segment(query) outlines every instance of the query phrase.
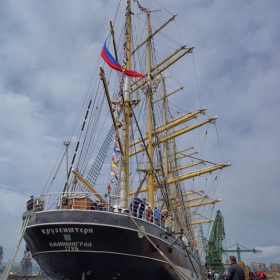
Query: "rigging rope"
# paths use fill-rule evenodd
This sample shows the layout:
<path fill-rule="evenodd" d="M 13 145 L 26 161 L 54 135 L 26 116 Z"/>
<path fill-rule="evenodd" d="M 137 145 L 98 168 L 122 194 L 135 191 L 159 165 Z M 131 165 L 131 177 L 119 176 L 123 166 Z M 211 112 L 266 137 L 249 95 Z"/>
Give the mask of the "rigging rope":
<path fill-rule="evenodd" d="M 114 136 L 115 130 L 114 125 L 112 125 L 101 147 L 97 156 L 94 161 L 90 170 L 87 176 L 86 181 L 92 186 L 94 186 L 96 182 L 97 178 L 105 159 L 110 146 L 113 139 L 113 134 Z M 82 191 L 88 192 L 88 190 L 86 187 L 82 186 Z"/>
<path fill-rule="evenodd" d="M 140 232 L 144 235 L 151 244 L 160 254 L 164 259 L 174 270 L 179 276 L 180 277 L 184 280 L 193 280 L 190 278 L 179 269 L 174 263 L 169 260 L 166 256 L 154 243 L 140 227 L 132 217 L 129 213 L 126 213 L 132 221 L 136 226 Z"/>
<path fill-rule="evenodd" d="M 154 176 L 156 180 L 158 185 L 161 186 L 161 184 L 159 180 L 157 174 L 156 176 L 156 171 L 154 169 L 154 165 L 152 160 L 148 152 L 148 149 L 145 142 L 141 131 L 135 115 L 134 112 L 134 110 L 131 110 L 133 116 L 135 120 L 135 122 L 137 126 L 139 133 L 141 137 L 141 139 L 143 143 L 144 149 L 145 147 L 146 154 L 148 158 L 148 159 L 150 162 L 153 170 Z M 169 205 L 168 201 L 167 203 L 166 201 L 166 205 Z M 168 211 L 172 210 L 169 207 Z"/>
<path fill-rule="evenodd" d="M 20 237 L 18 241 L 18 243 L 13 254 L 1 276 L 0 280 L 4 280 L 8 279 L 10 271 L 14 262 L 16 255 L 20 245 L 27 226 L 30 218 L 30 216 L 29 216 L 25 218 L 21 232 Z"/>

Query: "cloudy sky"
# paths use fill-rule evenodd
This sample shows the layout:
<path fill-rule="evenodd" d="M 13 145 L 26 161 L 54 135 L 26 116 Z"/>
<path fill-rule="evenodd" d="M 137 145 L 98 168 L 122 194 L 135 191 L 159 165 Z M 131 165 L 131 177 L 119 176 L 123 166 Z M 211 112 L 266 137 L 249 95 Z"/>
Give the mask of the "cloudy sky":
<path fill-rule="evenodd" d="M 201 104 L 213 114 L 219 116 L 217 124 L 222 152 L 226 162 L 232 162 L 232 166 L 222 173 L 216 195 L 223 200 L 218 206 L 225 218 L 226 247 L 238 243 L 249 249 L 256 248 L 262 250 L 262 254 L 242 253 L 242 259 L 247 263 L 254 261 L 266 263 L 280 263 L 280 61 L 279 57 L 280 41 L 279 31 L 280 21 L 280 2 L 276 0 L 265 1 L 249 0 L 222 1 L 206 0 L 195 1 L 185 0 L 141 0 L 140 4 L 166 12 L 166 19 L 177 12 L 176 24 L 182 41 L 195 46 L 194 57 Z M 53 164 L 56 159 L 67 130 L 60 128 L 67 127 L 72 119 L 68 117 L 75 112 L 88 83 L 96 61 L 96 55 L 100 52 L 108 27 L 108 21 L 113 19 L 117 1 L 109 0 L 100 1 L 48 0 L 43 1 L 29 0 L 5 0 L 0 2 L 0 144 L 0 243 L 4 248 L 4 262 L 10 258 L 18 240 L 21 227 L 21 216 L 24 211 L 26 201 L 30 194 L 40 194 L 44 187 Z M 19 261 L 22 257 L 23 243 L 15 260 Z"/>

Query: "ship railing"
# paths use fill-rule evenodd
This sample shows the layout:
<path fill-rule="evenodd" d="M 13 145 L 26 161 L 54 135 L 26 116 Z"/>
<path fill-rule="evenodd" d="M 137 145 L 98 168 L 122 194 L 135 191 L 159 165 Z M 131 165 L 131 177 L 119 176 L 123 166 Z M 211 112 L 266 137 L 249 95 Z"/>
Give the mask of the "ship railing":
<path fill-rule="evenodd" d="M 53 193 L 42 194 L 38 196 L 32 196 L 26 203 L 27 210 L 37 212 L 55 210 L 77 210 L 100 211 L 108 211 L 118 213 L 129 213 L 134 218 L 144 220 L 152 223 L 169 231 L 176 231 L 172 216 L 166 212 L 160 211 L 160 209 L 155 207 L 154 210 L 148 203 L 143 201 L 140 199 L 135 200 L 135 197 L 128 199 L 128 208 L 121 208 L 119 203 L 123 202 L 123 198 L 116 196 L 111 196 L 106 193 L 99 193 L 100 196 L 105 198 L 103 200 L 97 199 L 84 192 L 57 192 Z"/>
<path fill-rule="evenodd" d="M 109 201 L 105 203 L 99 200 L 92 198 L 89 194 L 82 192 L 55 192 L 53 193 L 42 194 L 38 196 L 33 196 L 26 202 L 26 206 L 27 210 L 30 210 L 36 212 L 42 211 L 57 210 L 96 210 L 109 211 L 108 205 L 110 205 Z M 105 193 L 100 193 L 100 197 L 101 196 L 105 197 Z M 106 199 L 103 200 L 107 201 Z"/>

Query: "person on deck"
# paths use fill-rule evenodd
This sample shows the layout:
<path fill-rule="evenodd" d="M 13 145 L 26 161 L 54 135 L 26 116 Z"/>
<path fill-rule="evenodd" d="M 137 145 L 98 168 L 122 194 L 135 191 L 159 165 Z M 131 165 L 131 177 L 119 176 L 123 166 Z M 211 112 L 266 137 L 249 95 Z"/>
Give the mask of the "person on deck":
<path fill-rule="evenodd" d="M 160 211 L 159 208 L 155 207 L 154 214 L 154 220 L 156 225 L 160 225 L 159 224 Z"/>
<path fill-rule="evenodd" d="M 258 272 L 254 272 L 254 280 L 258 280 L 259 279 L 259 275 Z"/>
<path fill-rule="evenodd" d="M 163 228 L 164 230 L 165 227 L 166 213 L 164 213 L 160 212 L 160 224 L 161 228 Z"/>
<path fill-rule="evenodd" d="M 153 222 L 153 212 L 150 206 L 149 205 L 147 210 L 146 208 L 146 220 L 150 222 Z"/>
<path fill-rule="evenodd" d="M 32 194 L 30 198 L 27 202 L 26 205 L 26 207 L 28 211 L 32 211 L 34 206 L 34 197 Z"/>
<path fill-rule="evenodd" d="M 134 197 L 131 203 L 132 203 L 132 207 L 131 208 L 132 212 L 132 216 L 137 217 L 137 211 L 138 213 L 139 204 L 143 201 L 135 195 L 134 196 Z"/>
<path fill-rule="evenodd" d="M 230 267 L 228 268 L 227 279 L 228 280 L 245 280 L 245 276 L 243 268 L 236 263 L 236 257 L 234 256 L 230 256 Z"/>
<path fill-rule="evenodd" d="M 147 204 L 146 199 L 147 198 L 143 198 L 143 199 L 140 204 L 138 218 L 141 218 L 142 220 L 143 213 L 145 210 Z"/>
<path fill-rule="evenodd" d="M 97 210 L 104 211 L 106 210 L 106 207 L 103 201 L 99 201 L 97 205 Z"/>

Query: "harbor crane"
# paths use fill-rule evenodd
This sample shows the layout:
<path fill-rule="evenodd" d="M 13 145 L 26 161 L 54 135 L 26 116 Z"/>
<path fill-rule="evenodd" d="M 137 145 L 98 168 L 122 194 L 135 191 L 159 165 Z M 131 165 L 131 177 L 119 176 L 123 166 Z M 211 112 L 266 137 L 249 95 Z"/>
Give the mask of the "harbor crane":
<path fill-rule="evenodd" d="M 262 253 L 262 251 L 260 250 L 256 250 L 255 248 L 251 249 L 248 249 L 241 245 L 237 243 L 231 246 L 226 249 L 223 249 L 222 252 L 225 253 L 236 252 L 237 254 L 237 260 L 239 261 L 241 260 L 241 256 L 240 253 L 243 252 L 249 252 L 258 253 Z M 229 249 L 232 248 L 234 246 L 236 246 L 236 249 Z"/>
<path fill-rule="evenodd" d="M 3 248 L 4 247 L 0 246 L 0 272 L 2 272 L 3 257 L 4 252 L 3 254 Z"/>
<path fill-rule="evenodd" d="M 216 214 L 215 220 L 212 229 L 210 236 L 210 237 L 206 246 L 206 262 L 215 270 L 220 271 L 224 270 L 224 267 L 222 261 L 222 241 L 225 237 L 224 224 L 224 220 L 223 216 L 220 211 L 219 209 Z"/>
<path fill-rule="evenodd" d="M 237 258 L 240 262 L 241 258 L 240 252 L 246 252 L 261 253 L 262 251 L 254 249 L 248 249 L 241 245 L 237 243 L 225 249 L 224 250 L 222 246 L 222 242 L 225 237 L 224 220 L 223 216 L 219 210 L 218 210 L 216 214 L 215 220 L 212 229 L 209 240 L 208 241 L 203 237 L 203 233 L 201 228 L 203 247 L 204 247 L 204 251 L 206 255 L 206 262 L 210 265 L 212 269 L 219 271 L 224 271 L 224 265 L 222 261 L 222 254 L 226 254 L 232 252 L 237 253 Z M 236 249 L 231 248 L 236 245 Z"/>

